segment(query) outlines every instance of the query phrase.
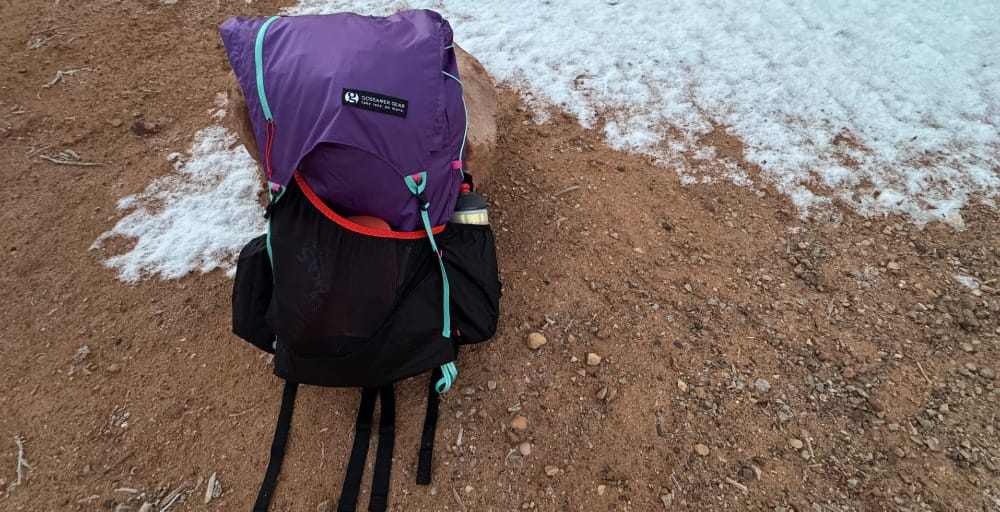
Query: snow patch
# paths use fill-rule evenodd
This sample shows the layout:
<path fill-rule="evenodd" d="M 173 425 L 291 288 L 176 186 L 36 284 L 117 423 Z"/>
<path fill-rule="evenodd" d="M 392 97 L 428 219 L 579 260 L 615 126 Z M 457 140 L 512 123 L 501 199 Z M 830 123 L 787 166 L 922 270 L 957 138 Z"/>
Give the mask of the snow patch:
<path fill-rule="evenodd" d="M 992 204 L 1000 189 L 1000 39 L 995 2 L 978 0 L 935 2 L 927 0 L 761 2 L 662 0 L 547 1 L 411 0 L 380 4 L 366 0 L 302 0 L 285 14 L 311 14 L 347 11 L 383 15 L 405 8 L 435 8 L 451 21 L 458 42 L 481 60 L 493 76 L 520 89 L 538 122 L 546 122 L 548 108 L 558 107 L 574 115 L 584 127 L 602 128 L 610 147 L 652 155 L 664 166 L 680 169 L 683 175 L 712 172 L 746 184 L 749 176 L 722 168 L 686 168 L 682 153 L 702 148 L 699 137 L 722 125 L 745 144 L 745 160 L 760 167 L 762 181 L 789 196 L 802 211 L 818 210 L 838 199 L 865 215 L 903 213 L 919 224 L 934 220 L 955 221 L 961 208 L 970 203 Z M 702 182 L 701 177 L 688 177 L 684 183 Z"/>
<path fill-rule="evenodd" d="M 967 288 L 973 291 L 976 291 L 980 289 L 980 282 L 975 278 L 967 275 L 961 274 L 955 274 L 953 277 L 955 280 Z"/>
<path fill-rule="evenodd" d="M 103 234 L 94 242 L 91 249 L 100 249 L 108 238 L 119 237 L 134 239 L 135 245 L 128 252 L 107 257 L 105 265 L 118 271 L 118 278 L 131 284 L 151 275 L 166 279 L 175 279 L 193 271 L 207 272 L 222 268 L 231 276 L 235 270 L 235 257 L 245 243 L 264 232 L 263 210 L 256 200 L 262 188 L 256 164 L 242 145 L 230 149 L 236 142 L 236 135 L 220 126 L 213 126 L 197 132 L 188 158 L 174 152 L 166 157 L 175 164 L 175 173 L 155 180 L 141 193 L 122 198 L 118 203 L 119 210 L 129 212 L 111 230 Z"/>

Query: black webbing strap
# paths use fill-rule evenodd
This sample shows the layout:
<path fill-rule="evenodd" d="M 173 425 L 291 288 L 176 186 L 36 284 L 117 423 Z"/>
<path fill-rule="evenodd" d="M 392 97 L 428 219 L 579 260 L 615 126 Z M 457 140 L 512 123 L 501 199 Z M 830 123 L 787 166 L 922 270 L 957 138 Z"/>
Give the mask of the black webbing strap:
<path fill-rule="evenodd" d="M 394 442 L 395 406 L 394 385 L 383 386 L 379 391 L 381 407 L 381 412 L 379 426 L 379 436 L 373 475 L 372 491 L 368 509 L 369 512 L 385 512 L 387 508 Z"/>
<path fill-rule="evenodd" d="M 266 512 L 270 504 L 286 450 L 288 436 L 292 420 L 293 410 L 298 384 L 294 382 L 286 381 L 284 387 L 278 420 L 271 446 L 270 457 L 265 475 L 252 512 Z"/>
<path fill-rule="evenodd" d="M 438 380 L 443 376 L 440 368 L 435 368 L 431 375 L 427 400 L 427 406 L 420 447 L 418 455 L 418 464 L 416 481 L 417 485 L 430 485 L 432 477 L 432 465 L 433 449 L 439 410 L 440 396 L 435 387 Z"/>
<path fill-rule="evenodd" d="M 355 429 L 355 437 L 337 510 L 339 512 L 355 512 L 366 460 L 370 440 L 372 420 L 376 398 L 379 390 L 375 388 L 363 388 Z"/>

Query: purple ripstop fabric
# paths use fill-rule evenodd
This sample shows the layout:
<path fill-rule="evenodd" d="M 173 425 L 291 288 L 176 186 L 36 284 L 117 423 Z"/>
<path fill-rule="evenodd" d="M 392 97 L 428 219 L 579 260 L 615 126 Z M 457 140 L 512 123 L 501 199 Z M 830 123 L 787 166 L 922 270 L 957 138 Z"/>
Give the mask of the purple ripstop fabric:
<path fill-rule="evenodd" d="M 321 199 L 348 215 L 368 215 L 385 219 L 397 232 L 422 229 L 419 209 L 403 177 L 427 171 L 426 199 L 430 202 L 429 215 L 433 225 L 445 224 L 453 211 L 462 173 L 451 166 L 458 157 L 465 133 L 465 114 L 452 40 L 452 28 L 436 11 L 410 9 L 384 18 L 345 13 L 315 16 L 282 17 L 269 24 L 263 40 L 262 65 L 266 98 L 273 116 L 274 136 L 270 151 L 271 182 L 286 186 L 297 169 Z M 235 18 L 225 21 L 219 29 L 228 56 L 246 98 L 256 139 L 263 158 L 267 147 L 264 112 L 258 93 L 254 50 L 258 32 L 268 18 Z"/>

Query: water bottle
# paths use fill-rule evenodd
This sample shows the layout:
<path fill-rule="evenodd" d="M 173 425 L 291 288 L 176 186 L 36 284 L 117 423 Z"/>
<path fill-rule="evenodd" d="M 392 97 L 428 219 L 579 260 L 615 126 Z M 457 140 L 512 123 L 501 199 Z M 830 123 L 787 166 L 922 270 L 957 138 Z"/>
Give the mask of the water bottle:
<path fill-rule="evenodd" d="M 470 224 L 485 225 L 489 224 L 486 198 L 471 191 L 470 185 L 466 183 L 462 183 L 454 212 L 451 218 L 452 223 Z"/>

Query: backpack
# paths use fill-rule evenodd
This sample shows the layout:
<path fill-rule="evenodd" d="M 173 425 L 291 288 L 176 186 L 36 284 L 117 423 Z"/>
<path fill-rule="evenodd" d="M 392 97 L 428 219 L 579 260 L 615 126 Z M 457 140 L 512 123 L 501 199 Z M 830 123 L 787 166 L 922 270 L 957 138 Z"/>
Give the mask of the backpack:
<path fill-rule="evenodd" d="M 220 28 L 229 59 L 244 90 L 268 181 L 267 233 L 248 242 L 239 255 L 232 297 L 233 333 L 274 356 L 274 373 L 286 382 L 267 469 L 253 511 L 268 510 L 284 454 L 299 384 L 362 388 L 354 440 L 337 511 L 354 512 L 364 471 L 376 401 L 380 402 L 379 434 L 369 511 L 384 511 L 387 507 L 394 437 L 396 382 L 430 372 L 427 406 L 418 457 L 417 484 L 429 485 L 440 394 L 449 391 L 458 374 L 455 362 L 460 346 L 489 340 L 496 331 L 501 293 L 493 234 L 489 225 L 449 223 L 459 190 L 474 185 L 462 162 L 467 131 L 462 93 L 449 23 L 430 10 L 413 10 L 382 18 L 348 14 L 227 20 Z M 418 229 L 389 231 L 351 220 L 350 213 L 394 220 L 394 227 L 411 225 Z M 323 165 L 304 166 L 324 144 L 336 149 L 320 159 Z M 328 198 L 358 198 L 364 210 Z"/>

